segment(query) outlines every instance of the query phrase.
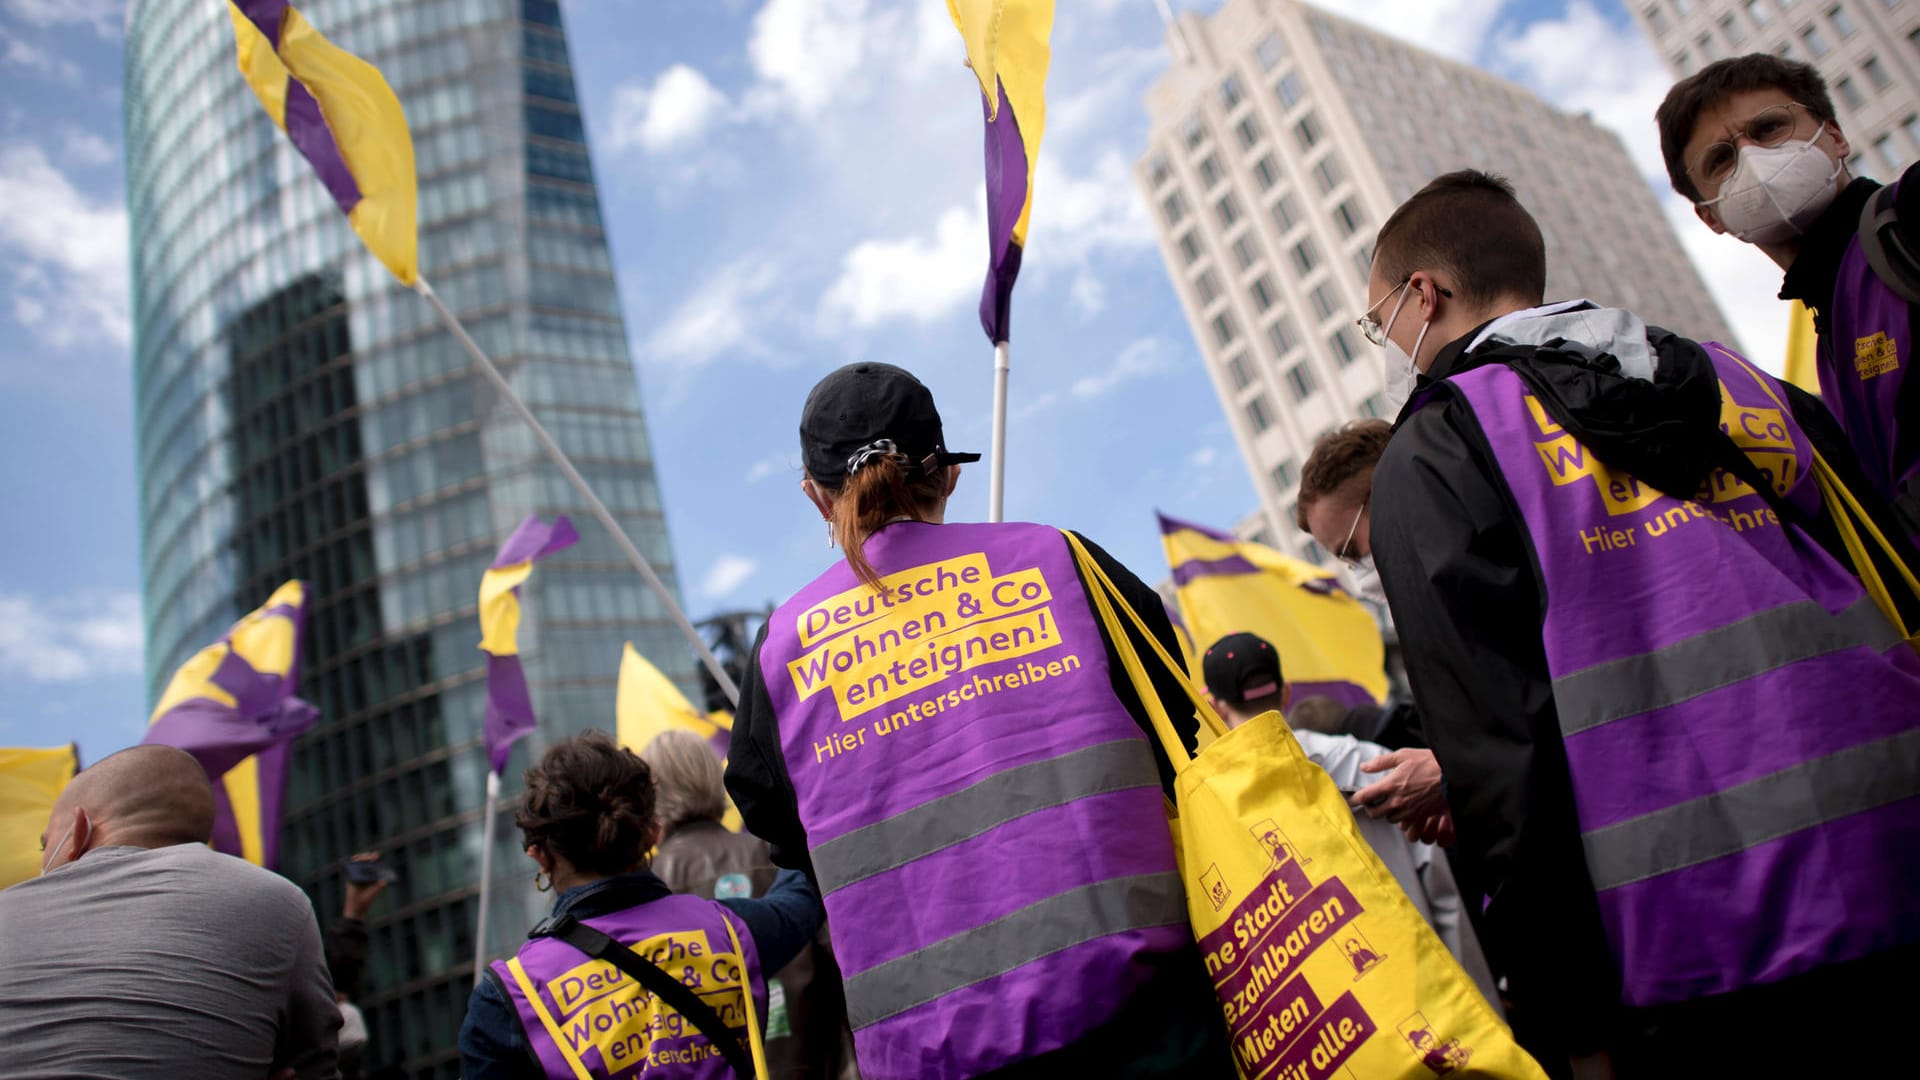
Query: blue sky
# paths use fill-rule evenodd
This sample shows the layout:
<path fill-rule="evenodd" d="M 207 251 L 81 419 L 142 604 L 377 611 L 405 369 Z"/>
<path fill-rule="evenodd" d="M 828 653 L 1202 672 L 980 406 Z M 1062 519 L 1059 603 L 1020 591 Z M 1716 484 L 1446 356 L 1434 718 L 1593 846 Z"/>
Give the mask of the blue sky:
<path fill-rule="evenodd" d="M 834 365 L 863 357 L 906 365 L 934 387 L 952 448 L 987 450 L 991 357 L 974 312 L 985 255 L 977 92 L 939 0 L 649 0 L 644 21 L 631 0 L 565 0 L 575 64 L 686 603 L 693 614 L 784 599 L 831 559 L 818 517 L 799 494 L 795 426 L 806 389 Z M 14 521 L 0 536 L 0 746 L 78 742 L 89 761 L 138 739 L 144 720 L 130 386 L 120 104 L 122 4 L 113 0 L 0 0 L 0 444 L 0 489 Z M 1015 301 L 1008 515 L 1080 528 L 1151 580 L 1165 573 L 1152 511 L 1228 526 L 1256 502 L 1166 274 L 1128 168 L 1145 146 L 1144 89 L 1169 61 L 1152 0 L 1062 0 L 1056 25 L 1046 135 L 1026 265 Z M 1622 131 L 1650 179 L 1659 179 L 1650 116 L 1668 80 L 1619 4 L 1582 0 L 1376 0 L 1359 19 L 1511 78 Z M 1671 205 L 1687 245 L 1744 341 L 1769 362 L 1785 325 L 1771 296 L 1778 274 L 1742 246 L 1715 238 Z M 959 520 L 985 517 L 983 465 L 966 475 L 949 513 Z M 325 4 L 306 7 L 325 31 Z"/>

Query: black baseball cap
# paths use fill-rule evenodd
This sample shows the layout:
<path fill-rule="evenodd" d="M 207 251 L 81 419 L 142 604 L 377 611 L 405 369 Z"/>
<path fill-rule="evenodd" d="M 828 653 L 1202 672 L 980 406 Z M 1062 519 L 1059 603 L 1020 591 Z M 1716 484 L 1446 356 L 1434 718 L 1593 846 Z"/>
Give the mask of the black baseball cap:
<path fill-rule="evenodd" d="M 813 480 L 829 488 L 840 488 L 850 473 L 850 459 L 884 439 L 892 444 L 890 450 L 907 456 L 910 473 L 924 475 L 947 465 L 979 461 L 978 453 L 951 453 L 945 448 L 941 420 L 930 391 L 910 372 L 886 363 L 862 362 L 840 367 L 820 381 L 810 393 L 803 408 L 799 431 L 804 469 Z"/>
<path fill-rule="evenodd" d="M 1216 698 L 1237 706 L 1256 700 L 1278 695 L 1283 687 L 1282 671 L 1278 653 L 1267 641 L 1252 633 L 1242 632 L 1224 636 L 1207 649 L 1203 658 L 1203 676 L 1208 692 Z"/>

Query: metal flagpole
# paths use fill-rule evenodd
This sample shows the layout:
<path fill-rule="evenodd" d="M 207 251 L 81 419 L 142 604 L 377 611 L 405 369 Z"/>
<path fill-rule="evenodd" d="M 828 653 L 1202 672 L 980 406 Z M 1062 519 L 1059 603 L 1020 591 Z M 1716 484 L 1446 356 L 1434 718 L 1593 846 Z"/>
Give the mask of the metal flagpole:
<path fill-rule="evenodd" d="M 640 572 L 686 637 L 693 643 L 696 652 L 729 701 L 737 707 L 739 694 L 737 687 L 650 564 L 491 359 L 477 345 L 454 314 L 443 303 L 423 276 L 413 288 L 426 300 L 519 417 L 528 425 L 540 446 L 590 508 L 595 517 L 606 527 L 636 570 Z M 1002 410 L 1004 414 L 1004 369 L 1001 374 Z M 1001 361 L 1004 365 L 1004 345 L 1001 346 Z"/>
<path fill-rule="evenodd" d="M 481 856 L 479 906 L 476 922 L 476 936 L 474 974 L 475 986 L 479 985 L 486 969 L 488 915 L 491 881 L 491 866 L 497 820 L 496 807 L 501 781 L 499 772 L 489 772 L 486 784 L 485 816 L 483 827 L 483 848 Z"/>
<path fill-rule="evenodd" d="M 1008 387 L 1010 368 L 1009 344 L 1004 340 L 994 345 L 994 392 L 991 446 L 992 458 L 989 493 L 989 522 L 1000 522 L 1004 520 L 1005 457 Z"/>

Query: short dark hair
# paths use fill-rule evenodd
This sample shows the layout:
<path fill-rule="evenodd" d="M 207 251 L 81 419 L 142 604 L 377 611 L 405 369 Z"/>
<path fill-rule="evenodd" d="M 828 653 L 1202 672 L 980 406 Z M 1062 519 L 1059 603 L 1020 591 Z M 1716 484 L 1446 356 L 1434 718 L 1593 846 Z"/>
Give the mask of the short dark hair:
<path fill-rule="evenodd" d="M 653 841 L 656 788 L 647 762 L 599 730 L 590 730 L 552 746 L 524 775 L 525 791 L 515 818 L 526 846 L 543 845 L 583 872 L 609 875 L 629 872 L 641 865 Z"/>
<path fill-rule="evenodd" d="M 1374 262 L 1386 281 L 1397 286 L 1422 268 L 1447 271 L 1453 292 L 1469 305 L 1486 304 L 1511 296 L 1537 305 L 1544 297 L 1546 277 L 1545 244 L 1537 223 L 1517 199 L 1513 186 L 1504 178 L 1479 170 L 1460 170 L 1436 177 L 1393 212 L 1377 235 Z"/>
<path fill-rule="evenodd" d="M 1757 90 L 1778 89 L 1805 107 L 1819 120 L 1833 124 L 1838 118 L 1824 79 L 1812 65 L 1761 52 L 1716 61 L 1675 84 L 1655 112 L 1664 161 L 1673 190 L 1696 202 L 1702 195 L 1687 171 L 1684 152 L 1702 113 L 1734 95 Z"/>
<path fill-rule="evenodd" d="M 1331 735 L 1353 734 L 1345 725 L 1350 709 L 1336 699 L 1325 695 L 1312 695 L 1303 698 L 1294 704 L 1287 717 L 1288 725 L 1295 730 L 1306 730 Z"/>
<path fill-rule="evenodd" d="M 1355 477 L 1376 467 L 1392 435 L 1392 426 L 1383 419 L 1362 419 L 1347 423 L 1324 434 L 1316 441 L 1302 471 L 1295 517 L 1297 527 L 1308 532 L 1307 511 L 1319 500 L 1339 490 Z"/>

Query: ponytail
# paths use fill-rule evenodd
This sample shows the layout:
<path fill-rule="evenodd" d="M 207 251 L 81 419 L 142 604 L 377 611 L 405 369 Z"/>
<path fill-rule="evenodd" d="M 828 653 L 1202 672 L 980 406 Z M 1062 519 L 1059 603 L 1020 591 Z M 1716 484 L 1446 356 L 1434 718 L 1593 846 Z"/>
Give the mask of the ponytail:
<path fill-rule="evenodd" d="M 909 474 L 905 454 L 894 453 L 875 456 L 851 473 L 842 487 L 835 492 L 830 521 L 832 535 L 859 581 L 878 591 L 880 578 L 863 553 L 865 540 L 887 523 L 902 517 L 922 522 L 944 494 L 945 469 L 929 474 Z"/>

